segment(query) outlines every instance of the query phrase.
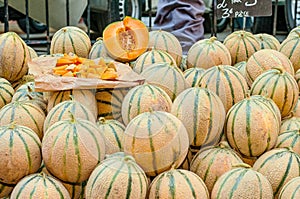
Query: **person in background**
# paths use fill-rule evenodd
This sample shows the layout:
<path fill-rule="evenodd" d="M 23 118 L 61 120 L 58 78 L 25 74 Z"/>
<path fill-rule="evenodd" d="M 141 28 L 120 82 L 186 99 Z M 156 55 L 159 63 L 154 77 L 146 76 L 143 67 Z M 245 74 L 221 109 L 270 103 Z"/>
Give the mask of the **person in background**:
<path fill-rule="evenodd" d="M 154 23 L 153 29 L 159 29 L 170 32 L 176 36 L 180 42 L 182 46 L 183 50 L 183 54 L 186 55 L 189 49 L 195 42 L 204 38 L 204 28 L 203 24 L 204 20 L 203 16 L 205 9 L 205 5 L 203 0 L 159 0 L 157 7 L 157 13 L 155 18 Z"/>
<path fill-rule="evenodd" d="M 253 25 L 252 19 L 251 17 L 247 17 L 246 16 L 245 21 L 243 17 L 238 17 L 240 18 L 235 18 L 234 21 L 234 28 L 236 28 L 242 30 L 244 27 L 246 31 L 250 31 L 251 33 L 251 29 Z M 245 27 L 244 24 L 244 20 L 245 22 Z"/>

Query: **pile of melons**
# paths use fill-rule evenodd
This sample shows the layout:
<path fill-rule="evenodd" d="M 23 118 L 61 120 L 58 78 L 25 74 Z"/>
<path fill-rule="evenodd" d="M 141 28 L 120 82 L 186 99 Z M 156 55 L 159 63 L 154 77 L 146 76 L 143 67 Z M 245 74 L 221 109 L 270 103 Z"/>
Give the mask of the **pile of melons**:
<path fill-rule="evenodd" d="M 55 33 L 51 42 L 51 54 L 62 54 L 53 70 L 53 75 L 75 78 L 81 77 L 88 78 L 116 79 L 116 69 L 111 60 L 126 63 L 138 74 L 145 79 L 144 83 L 133 87 L 66 90 L 51 92 L 35 92 L 34 77 L 28 74 L 28 62 L 38 55 L 27 46 L 17 34 L 11 32 L 0 34 L 2 46 L 0 65 L 0 198 L 72 198 L 76 199 L 117 198 L 136 199 L 173 198 L 177 199 L 204 198 L 246 198 L 281 199 L 300 198 L 300 105 L 299 101 L 300 63 L 300 27 L 293 29 L 281 44 L 274 36 L 266 34 L 254 34 L 243 30 L 231 32 L 222 43 L 215 37 L 208 38 L 195 42 L 186 55 L 182 55 L 181 43 L 172 33 L 162 30 L 149 31 L 143 22 L 126 16 L 123 21 L 118 21 L 107 26 L 103 33 L 103 38 L 96 41 L 93 45 L 85 32 L 76 27 L 65 27 Z"/>

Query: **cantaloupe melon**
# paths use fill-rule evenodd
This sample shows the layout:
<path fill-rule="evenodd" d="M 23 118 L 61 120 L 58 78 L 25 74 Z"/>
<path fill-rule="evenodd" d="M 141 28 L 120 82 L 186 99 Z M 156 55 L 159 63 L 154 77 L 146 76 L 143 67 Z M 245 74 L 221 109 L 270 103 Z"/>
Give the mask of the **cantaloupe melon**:
<path fill-rule="evenodd" d="M 261 155 L 275 146 L 278 136 L 280 129 L 280 125 L 277 117 L 275 113 L 270 106 L 259 100 L 248 97 L 243 100 L 237 103 L 229 110 L 227 114 L 226 119 L 224 130 L 227 139 L 232 148 L 233 148 L 245 156 L 250 157 L 257 157 Z"/>
<path fill-rule="evenodd" d="M 152 49 L 152 50 L 147 51 L 138 57 L 133 66 L 133 70 L 137 73 L 139 74 L 145 69 L 151 65 L 157 63 L 168 63 L 173 65 L 174 63 L 176 66 L 176 63 L 174 59 L 170 54 L 165 51 L 156 49 Z"/>
<path fill-rule="evenodd" d="M 285 199 L 287 198 L 292 199 L 296 199 L 300 197 L 300 185 L 299 187 L 300 181 L 300 176 L 298 177 L 296 177 L 287 182 L 286 184 L 282 189 L 278 197 L 278 199 Z"/>
<path fill-rule="evenodd" d="M 0 125 L 5 125 L 9 124 L 13 122 L 19 125 L 23 125 L 30 128 L 31 129 L 38 135 L 41 140 L 43 136 L 43 126 L 45 118 L 46 117 L 44 112 L 39 106 L 32 103 L 28 101 L 15 101 L 9 103 L 0 109 Z"/>
<path fill-rule="evenodd" d="M 175 99 L 172 105 L 171 113 L 181 120 L 185 127 L 189 135 L 190 145 L 200 147 L 207 145 L 213 145 L 217 144 L 220 140 L 226 116 L 225 109 L 221 100 L 216 94 L 208 89 L 204 88 L 197 87 L 193 87 L 185 90 L 178 95 Z"/>
<path fill-rule="evenodd" d="M 5 105 L 11 102 L 14 94 L 15 94 L 15 92 L 13 88 L 11 83 L 7 80 L 4 78 L 0 78 L 0 108 L 1 108 Z"/>
<path fill-rule="evenodd" d="M 258 158 L 254 164 L 253 167 L 254 170 L 259 172 L 265 176 L 266 176 L 270 183 L 271 183 L 274 195 L 274 198 L 278 198 L 280 192 L 285 184 L 292 179 L 300 176 L 300 156 L 292 150 L 287 148 L 275 148 L 265 153 Z"/>
<path fill-rule="evenodd" d="M 296 153 L 299 155 L 300 155 L 300 129 L 296 129 L 298 130 L 290 130 L 282 132 L 281 133 L 278 137 L 276 145 L 276 148 L 290 148 Z"/>
<path fill-rule="evenodd" d="M 261 49 L 271 49 L 278 50 L 280 47 L 280 43 L 278 39 L 274 36 L 266 33 L 259 33 L 254 35 L 260 43 Z"/>
<path fill-rule="evenodd" d="M 154 199 L 158 198 L 163 199 L 167 199 L 171 198 L 175 199 L 190 198 L 194 198 L 209 199 L 209 193 L 206 186 L 201 178 L 194 173 L 190 171 L 181 169 L 172 169 L 160 174 L 154 178 L 150 185 L 149 189 L 148 198 L 150 199 Z"/>
<path fill-rule="evenodd" d="M 221 65 L 231 65 L 231 55 L 229 51 L 225 45 L 215 37 L 214 36 L 209 38 L 200 40 L 193 44 L 188 51 L 187 56 L 187 67 L 190 68 L 195 67 L 207 69 L 214 66 Z"/>
<path fill-rule="evenodd" d="M 222 101 L 225 108 L 226 112 L 236 103 L 240 101 L 245 98 L 248 88 L 247 82 L 240 72 L 234 67 L 229 65 L 218 65 L 206 70 L 203 74 L 199 80 L 198 85 L 205 88 L 209 89 L 214 92 L 219 96 Z"/>
<path fill-rule="evenodd" d="M 72 26 L 67 26 L 62 28 L 55 32 L 51 40 L 50 47 L 50 54 L 64 53 L 69 54 L 70 52 L 76 54 L 77 56 L 87 58 L 89 54 L 91 47 L 91 41 L 87 34 L 83 30 L 78 27 Z"/>
<path fill-rule="evenodd" d="M 270 98 L 275 102 L 279 109 L 281 113 L 282 118 L 286 117 L 291 113 L 295 106 L 298 99 L 299 89 L 296 81 L 293 76 L 282 68 L 274 68 L 269 70 L 268 70 L 263 73 L 256 78 L 251 87 L 250 94 L 253 95 L 264 95 Z"/>
<path fill-rule="evenodd" d="M 148 180 L 142 168 L 137 164 L 132 156 L 124 154 L 123 152 L 118 152 L 110 155 L 97 166 L 91 174 L 87 183 L 86 187 L 85 196 L 87 199 L 110 198 L 142 199 L 146 198 L 148 187 Z"/>
<path fill-rule="evenodd" d="M 154 85 L 156 85 L 163 89 L 170 97 L 172 101 L 176 98 L 177 95 L 188 87 L 188 85 L 186 81 L 182 71 L 175 65 L 174 65 L 167 63 L 158 63 L 150 66 L 141 73 L 140 75 L 145 78 L 145 82 Z"/>
<path fill-rule="evenodd" d="M 63 185 L 63 184 L 56 179 L 43 173 L 34 173 L 36 174 L 32 174 L 25 177 L 20 181 L 18 183 L 13 190 L 10 197 L 11 199 L 26 198 L 43 198 L 48 195 L 48 198 L 56 198 L 71 199 L 69 194 L 67 190 Z"/>
<path fill-rule="evenodd" d="M 233 65 L 237 63 L 242 61 L 246 61 L 250 58 L 252 54 L 261 49 L 260 43 L 254 35 L 250 32 L 242 30 L 238 30 L 231 33 L 224 39 L 223 43 L 228 49 L 231 55 L 231 59 L 232 61 L 231 65 Z"/>
<path fill-rule="evenodd" d="M 170 113 L 161 111 L 151 111 L 142 113 L 132 119 L 125 128 L 124 135 L 124 152 L 134 157 L 137 163 L 141 166 L 148 176 L 155 176 L 169 169 L 173 166 L 175 168 L 179 167 L 184 160 L 187 154 L 189 146 L 189 138 L 186 129 L 180 120 Z"/>
<path fill-rule="evenodd" d="M 286 37 L 286 39 L 282 41 L 280 46 L 278 50 L 280 52 L 287 56 L 289 58 L 293 65 L 295 73 L 299 68 L 300 70 L 299 57 L 300 59 L 299 55 L 300 51 L 299 50 L 300 32 L 296 31 L 294 31 Z"/>
<path fill-rule="evenodd" d="M 10 124 L 1 126 L 0 129 L 0 182 L 8 184 L 17 184 L 19 180 L 20 180 L 27 175 L 37 172 L 41 164 L 42 159 L 41 148 L 41 141 L 37 135 L 34 131 L 27 127 L 12 123 Z"/>
<path fill-rule="evenodd" d="M 50 92 L 48 96 L 48 103 L 47 110 L 48 112 L 56 105 L 61 102 L 68 100 L 70 100 L 71 95 L 73 99 L 81 103 L 86 107 L 94 114 L 95 118 L 97 118 L 98 111 L 97 108 L 97 102 L 95 96 L 95 92 L 97 92 L 93 89 L 73 89 L 71 90 L 64 90 L 60 91 Z"/>
<path fill-rule="evenodd" d="M 201 77 L 201 76 L 205 71 L 205 69 L 201 68 L 190 68 L 186 70 L 185 69 L 184 74 L 183 72 L 185 78 L 187 82 L 190 87 L 193 87 L 197 85 L 197 83 Z"/>
<path fill-rule="evenodd" d="M 252 169 L 249 165 L 241 164 L 240 166 L 232 165 L 236 167 L 220 176 L 220 177 L 216 182 L 213 188 L 211 195 L 211 199 L 219 199 L 228 198 L 232 199 L 249 198 L 254 198 L 273 199 L 273 192 L 272 187 L 270 183 L 267 178 L 262 174 Z"/>
<path fill-rule="evenodd" d="M 28 48 L 26 44 L 23 40 L 17 33 L 13 32 L 7 32 L 0 35 L 0 43 L 2 47 L 0 51 L 0 58 L 1 56 L 0 65 L 0 77 L 2 77 L 6 79 L 11 83 L 20 79 L 25 75 L 27 74 L 28 70 L 28 63 L 30 59 L 30 56 Z"/>
<path fill-rule="evenodd" d="M 191 164 L 190 170 L 198 175 L 203 180 L 206 185 L 210 194 L 215 183 L 220 176 L 229 170 L 233 169 L 233 165 L 236 165 L 244 162 L 242 160 L 236 151 L 232 149 L 226 141 L 223 141 L 218 144 L 210 147 L 206 147 L 197 152 L 193 158 Z"/>
<path fill-rule="evenodd" d="M 295 117 L 293 113 L 293 111 L 289 118 L 288 117 L 284 118 L 281 123 L 280 133 L 287 131 L 294 130 L 300 130 L 300 119 L 299 117 Z"/>
<path fill-rule="evenodd" d="M 125 125 L 118 121 L 112 119 L 108 120 L 104 119 L 106 118 L 100 117 L 97 122 L 97 125 L 99 129 L 99 132 L 103 135 L 105 142 L 105 153 L 108 154 L 112 154 L 114 153 L 123 151 L 123 139 L 125 127 Z"/>
<path fill-rule="evenodd" d="M 74 183 L 80 183 L 87 180 L 92 172 L 100 161 L 104 159 L 105 149 L 104 139 L 101 134 L 96 124 L 84 119 L 72 117 L 71 119 L 59 121 L 53 124 L 45 133 L 42 143 L 42 152 L 45 165 L 48 171 L 53 175 L 63 181 Z"/>
<path fill-rule="evenodd" d="M 131 120 L 138 115 L 144 112 L 155 111 L 163 111 L 170 112 L 171 110 L 172 102 L 170 98 L 166 92 L 158 86 L 146 83 L 141 85 L 140 85 L 133 88 L 127 93 L 123 100 L 121 114 L 122 112 L 122 118 L 125 125 L 127 125 L 130 121 Z"/>
<path fill-rule="evenodd" d="M 43 131 L 46 132 L 50 126 L 54 124 L 54 123 L 62 120 L 69 119 L 72 117 L 80 118 L 88 120 L 94 123 L 96 123 L 96 119 L 93 113 L 85 106 L 81 103 L 72 98 L 69 100 L 67 100 L 59 103 L 52 108 L 47 115 L 45 119 L 43 127 Z"/>
<path fill-rule="evenodd" d="M 149 32 L 149 41 L 148 48 L 151 49 L 163 50 L 170 54 L 174 59 L 176 61 L 176 65 L 179 66 L 180 66 L 182 58 L 182 47 L 179 41 L 176 36 L 169 32 L 164 30 L 153 30 Z"/>
<path fill-rule="evenodd" d="M 248 60 L 246 66 L 246 79 L 249 86 L 251 86 L 254 80 L 261 74 L 265 71 L 272 68 L 276 67 L 277 68 L 282 68 L 293 76 L 295 74 L 294 70 L 293 65 L 289 59 L 282 53 L 272 49 L 263 49 L 254 53 Z"/>

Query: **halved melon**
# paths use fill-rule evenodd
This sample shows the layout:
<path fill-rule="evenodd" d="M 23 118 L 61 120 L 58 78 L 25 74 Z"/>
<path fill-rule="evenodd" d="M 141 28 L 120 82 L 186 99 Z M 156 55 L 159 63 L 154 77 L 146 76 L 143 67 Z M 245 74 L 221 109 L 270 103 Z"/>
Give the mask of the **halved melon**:
<path fill-rule="evenodd" d="M 147 50 L 149 39 L 149 32 L 146 26 L 142 21 L 126 16 L 123 21 L 119 21 L 112 23 L 107 26 L 103 32 L 103 41 L 109 55 L 113 58 L 119 61 L 124 62 L 128 62 L 134 60 L 143 53 Z"/>

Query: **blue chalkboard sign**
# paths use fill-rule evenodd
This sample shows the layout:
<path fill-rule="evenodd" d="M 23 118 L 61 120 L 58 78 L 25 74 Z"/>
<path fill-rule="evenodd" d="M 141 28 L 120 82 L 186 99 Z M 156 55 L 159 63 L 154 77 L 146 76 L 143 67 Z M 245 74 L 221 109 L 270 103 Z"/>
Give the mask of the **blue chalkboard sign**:
<path fill-rule="evenodd" d="M 217 18 L 234 18 L 239 17 L 258 16 L 271 16 L 272 14 L 272 0 L 217 0 L 216 7 L 216 12 Z"/>

